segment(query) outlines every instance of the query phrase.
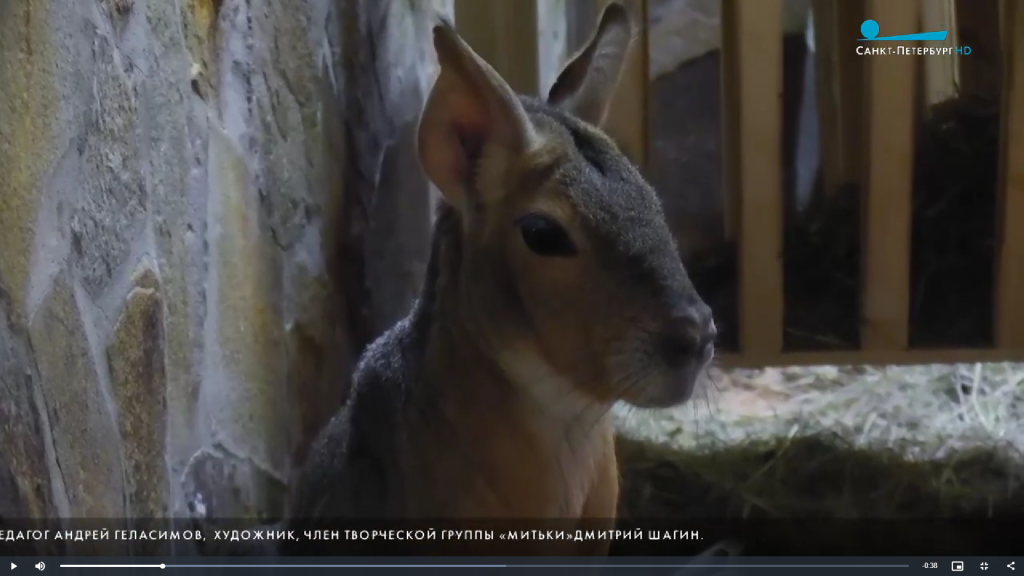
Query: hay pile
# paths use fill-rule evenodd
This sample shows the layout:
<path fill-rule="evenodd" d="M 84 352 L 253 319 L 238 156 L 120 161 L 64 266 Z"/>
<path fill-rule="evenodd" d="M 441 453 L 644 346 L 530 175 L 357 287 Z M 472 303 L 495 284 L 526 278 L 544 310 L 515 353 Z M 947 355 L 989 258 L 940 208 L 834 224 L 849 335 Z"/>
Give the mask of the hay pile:
<path fill-rule="evenodd" d="M 991 105 L 966 98 L 956 98 L 933 106 L 920 124 L 916 140 L 913 200 L 910 341 L 914 347 L 977 347 L 991 344 L 996 191 L 999 139 L 999 110 Z M 784 228 L 785 319 L 785 346 L 787 350 L 838 350 L 859 348 L 859 314 L 861 210 L 859 190 L 854 186 L 840 191 L 835 199 L 816 203 Z M 735 245 L 726 245 L 712 253 L 699 255 L 687 264 L 695 284 L 715 311 L 723 350 L 735 351 L 737 344 L 737 262 Z"/>
<path fill-rule="evenodd" d="M 1001 364 L 878 369 L 832 367 L 732 372 L 715 375 L 720 387 L 708 400 L 674 410 L 642 412 L 623 408 L 617 414 L 620 433 L 619 451 L 624 480 L 623 516 L 638 518 L 895 518 L 991 517 L 1024 514 L 1024 365 Z M 952 550 L 970 551 L 970 534 L 958 533 L 956 523 L 923 533 L 907 530 L 904 542 L 884 542 L 908 550 L 925 538 L 932 547 L 938 537 Z M 749 542 L 746 554 L 803 554 L 825 543 L 835 549 L 836 542 L 809 542 L 805 532 L 791 540 L 780 534 L 766 551 Z M 835 553 L 864 554 L 865 542 L 852 542 Z"/>

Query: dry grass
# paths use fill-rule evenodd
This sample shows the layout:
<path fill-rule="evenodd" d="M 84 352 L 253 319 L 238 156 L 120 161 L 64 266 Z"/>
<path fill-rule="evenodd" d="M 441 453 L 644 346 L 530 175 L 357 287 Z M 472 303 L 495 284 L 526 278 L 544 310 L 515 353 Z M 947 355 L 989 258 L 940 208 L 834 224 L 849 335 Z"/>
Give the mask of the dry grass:
<path fill-rule="evenodd" d="M 653 411 L 619 410 L 616 415 L 622 433 L 619 448 L 624 477 L 623 515 L 646 518 L 904 518 L 989 517 L 1024 513 L 1024 493 L 1019 489 L 1024 478 L 1024 366 L 1018 364 L 908 367 L 831 367 L 772 369 L 715 374 L 718 386 L 706 399 L 675 410 Z M 793 542 L 789 553 L 799 553 L 802 543 Z"/>

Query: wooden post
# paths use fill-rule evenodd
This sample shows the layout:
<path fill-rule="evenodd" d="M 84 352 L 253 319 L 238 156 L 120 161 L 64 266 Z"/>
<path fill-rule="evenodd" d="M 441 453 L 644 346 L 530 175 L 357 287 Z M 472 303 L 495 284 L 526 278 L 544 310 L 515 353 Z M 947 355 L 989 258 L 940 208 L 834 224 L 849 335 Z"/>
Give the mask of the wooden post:
<path fill-rule="evenodd" d="M 455 25 L 459 33 L 474 50 L 493 67 L 509 84 L 512 89 L 523 94 L 540 96 L 540 70 L 537 11 L 537 0 L 494 1 L 490 0 L 455 0 Z"/>
<path fill-rule="evenodd" d="M 631 13 L 636 26 L 636 35 L 619 82 L 605 127 L 606 132 L 617 142 L 623 152 L 642 172 L 646 172 L 648 136 L 648 113 L 649 103 L 648 26 L 647 0 L 624 0 L 624 4 Z M 609 0 L 602 0 L 599 7 L 603 10 Z"/>
<path fill-rule="evenodd" d="M 731 20 L 727 20 L 727 10 L 734 10 L 731 0 L 723 0 L 721 10 L 721 32 L 720 73 L 722 108 L 721 112 L 722 140 L 721 144 L 722 164 L 722 190 L 723 228 L 724 236 L 727 241 L 736 241 L 740 235 L 740 199 L 742 180 L 740 172 L 741 140 L 739 98 L 741 88 L 737 58 L 734 53 L 737 45 L 736 20 L 729 14 Z M 742 307 L 742 302 L 738 302 L 737 306 Z"/>
<path fill-rule="evenodd" d="M 867 66 L 867 170 L 863 227 L 862 274 L 862 349 L 905 350 L 908 344 L 909 322 L 911 215 L 914 153 L 914 132 L 916 73 L 921 57 L 894 54 L 862 56 Z M 868 17 L 882 24 L 882 35 L 910 34 L 919 27 L 919 3 L 887 0 L 868 0 Z M 909 46 L 917 43 L 871 42 L 865 43 L 865 48 L 897 50 L 899 46 Z"/>
<path fill-rule="evenodd" d="M 783 338 L 782 213 L 783 207 L 781 150 L 782 146 L 782 0 L 722 0 L 722 54 L 723 70 L 725 177 L 731 188 L 729 193 L 739 200 L 740 230 L 739 236 L 740 318 L 741 353 L 756 355 L 781 354 Z"/>
<path fill-rule="evenodd" d="M 957 43 L 960 47 L 969 46 L 972 52 L 957 57 L 959 89 L 962 94 L 994 103 L 1000 100 L 1003 69 L 1001 62 L 999 0 L 955 0 Z"/>
<path fill-rule="evenodd" d="M 1024 7 L 1015 0 L 1004 0 L 1003 11 L 1005 20 L 1004 51 L 1004 82 L 1000 163 L 1000 209 L 997 213 L 1001 220 L 998 226 L 998 256 L 995 315 L 996 341 L 998 347 L 1005 350 L 1024 350 L 1024 138 Z"/>
<path fill-rule="evenodd" d="M 864 18 L 864 0 L 814 0 L 812 5 L 815 31 L 815 53 L 820 136 L 822 152 L 823 192 L 829 198 L 846 185 L 859 183 L 863 175 L 864 147 L 863 105 L 864 59 L 856 54 L 857 40 L 860 36 L 860 26 Z"/>
<path fill-rule="evenodd" d="M 924 80 L 923 103 L 927 106 L 946 100 L 955 96 L 957 87 L 956 70 L 957 59 L 956 55 L 939 55 L 924 58 L 923 74 Z M 921 18 L 923 31 L 949 30 L 953 38 L 954 22 L 954 0 L 921 0 Z"/>
<path fill-rule="evenodd" d="M 842 185 L 840 143 L 841 133 L 839 115 L 839 90 L 837 85 L 838 59 L 838 41 L 836 31 L 836 2 L 832 0 L 814 0 L 812 7 L 814 26 L 816 96 L 819 121 L 822 181 L 822 191 L 827 197 L 833 195 Z"/>

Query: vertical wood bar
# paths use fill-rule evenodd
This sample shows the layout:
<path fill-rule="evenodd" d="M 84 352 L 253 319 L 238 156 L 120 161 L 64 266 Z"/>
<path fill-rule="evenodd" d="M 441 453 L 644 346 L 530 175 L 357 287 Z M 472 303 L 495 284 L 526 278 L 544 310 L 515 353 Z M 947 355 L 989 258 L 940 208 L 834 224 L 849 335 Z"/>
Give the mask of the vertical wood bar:
<path fill-rule="evenodd" d="M 866 0 L 835 0 L 837 4 L 837 38 L 841 44 L 838 53 L 838 95 L 840 103 L 840 122 L 841 127 L 840 152 L 842 161 L 841 170 L 843 184 L 861 185 L 866 161 L 865 150 L 865 122 L 864 111 L 865 59 L 848 47 L 860 37 L 860 28 L 866 13 Z"/>
<path fill-rule="evenodd" d="M 1001 63 L 999 0 L 957 0 L 955 4 L 957 39 L 958 46 L 970 46 L 971 53 L 957 56 L 957 65 L 960 93 L 995 103 L 1001 96 L 1002 73 L 1004 69 Z"/>
<path fill-rule="evenodd" d="M 856 54 L 855 49 L 865 11 L 864 0 L 814 0 L 813 6 L 814 14 L 819 122 L 821 133 L 823 184 L 823 191 L 827 198 L 849 184 L 858 184 L 863 176 L 864 148 L 863 103 L 864 59 Z"/>
<path fill-rule="evenodd" d="M 867 170 L 863 229 L 862 272 L 862 347 L 867 350 L 905 350 L 908 343 L 909 321 L 912 172 L 913 161 L 916 73 L 921 57 L 895 54 L 899 46 L 908 46 L 916 43 L 878 42 L 867 44 L 874 49 L 889 49 L 894 53 L 862 56 L 867 66 Z M 913 33 L 919 24 L 919 3 L 887 0 L 868 0 L 868 17 L 880 23 L 882 35 Z"/>
<path fill-rule="evenodd" d="M 924 89 L 923 100 L 925 105 L 935 104 L 955 96 L 957 82 L 955 73 L 957 59 L 955 55 L 939 55 L 925 58 L 923 63 Z M 953 23 L 954 7 L 951 0 L 921 0 L 921 11 L 922 31 L 953 30 Z"/>
<path fill-rule="evenodd" d="M 822 181 L 824 194 L 831 197 L 842 184 L 841 134 L 838 80 L 838 61 L 839 49 L 836 31 L 836 0 L 814 0 L 812 5 L 814 28 L 816 97 L 819 125 Z"/>
<path fill-rule="evenodd" d="M 782 352 L 783 327 L 782 221 L 783 217 L 782 172 L 782 0 L 722 0 L 722 52 L 723 72 L 725 172 L 734 186 L 733 197 L 739 199 L 740 217 L 739 252 L 741 354 L 772 355 Z"/>
<path fill-rule="evenodd" d="M 1001 46 L 1005 49 L 1007 46 L 1009 32 L 1012 28 L 1008 23 L 1009 20 L 1007 8 L 1009 4 L 1008 0 L 1000 0 L 998 7 L 999 14 Z M 955 2 L 956 0 L 950 0 Z"/>
<path fill-rule="evenodd" d="M 1002 9 L 1005 18 L 1004 53 L 1004 77 L 1002 136 L 1000 159 L 1000 209 L 998 213 L 1002 223 L 998 226 L 999 240 L 995 314 L 996 340 L 998 348 L 1018 350 L 1024 349 L 1024 138 L 1024 7 L 1016 0 L 1005 0 Z"/>
<path fill-rule="evenodd" d="M 619 82 L 608 117 L 604 125 L 605 130 L 618 144 L 623 152 L 642 172 L 646 172 L 648 135 L 649 85 L 647 0 L 625 0 L 623 3 L 632 14 L 636 27 L 636 35 Z M 602 10 L 609 0 L 603 0 L 600 5 Z M 591 27 L 592 32 L 597 21 Z"/>
<path fill-rule="evenodd" d="M 739 108 L 740 84 L 738 61 L 734 53 L 737 40 L 736 22 L 731 12 L 734 8 L 730 0 L 722 0 L 721 21 L 721 44 L 720 73 L 722 108 L 721 114 L 722 138 L 721 144 L 723 168 L 722 179 L 722 197 L 725 240 L 736 241 L 740 234 L 741 155 L 741 137 Z"/>
<path fill-rule="evenodd" d="M 537 7 L 537 0 L 496 1 L 492 0 L 455 0 L 455 26 L 466 42 L 502 76 L 516 92 L 529 95 L 540 95 L 540 70 Z"/>

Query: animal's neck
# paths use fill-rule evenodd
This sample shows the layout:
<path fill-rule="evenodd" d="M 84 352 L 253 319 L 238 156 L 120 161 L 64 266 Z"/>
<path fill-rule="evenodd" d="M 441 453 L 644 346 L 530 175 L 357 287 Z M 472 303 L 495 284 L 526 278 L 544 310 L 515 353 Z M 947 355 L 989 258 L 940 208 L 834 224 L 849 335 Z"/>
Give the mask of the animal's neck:
<path fill-rule="evenodd" d="M 517 349 L 492 331 L 502 322 L 484 299 L 496 295 L 490 288 L 511 285 L 471 267 L 464 258 L 462 223 L 457 212 L 443 205 L 436 218 L 431 255 L 424 288 L 410 319 L 418 348 L 414 353 L 425 360 L 406 393 L 415 409 L 409 419 L 414 437 L 447 447 L 442 454 L 413 456 L 417 488 L 431 487 L 434 503 L 424 504 L 431 513 L 454 516 L 499 517 L 578 517 L 601 462 L 609 462 L 608 450 L 613 449 L 606 407 L 590 401 L 545 361 L 541 351 L 524 344 Z M 476 322 L 481 314 L 487 314 L 491 322 Z"/>
<path fill-rule="evenodd" d="M 422 392 L 443 406 L 445 412 L 469 418 L 476 413 L 496 427 L 528 427 L 536 434 L 550 437 L 550 442 L 561 442 L 574 451 L 593 437 L 595 429 L 607 422 L 609 406 L 586 397 L 569 379 L 555 370 L 545 359 L 542 351 L 527 343 L 517 347 L 491 339 L 473 319 L 489 312 L 479 300 L 468 293 L 490 279 L 465 278 L 462 224 L 460 215 L 450 206 L 442 204 L 436 217 L 431 255 L 423 290 L 412 319 L 418 333 L 424 335 L 425 377 L 419 385 L 427 387 Z"/>

